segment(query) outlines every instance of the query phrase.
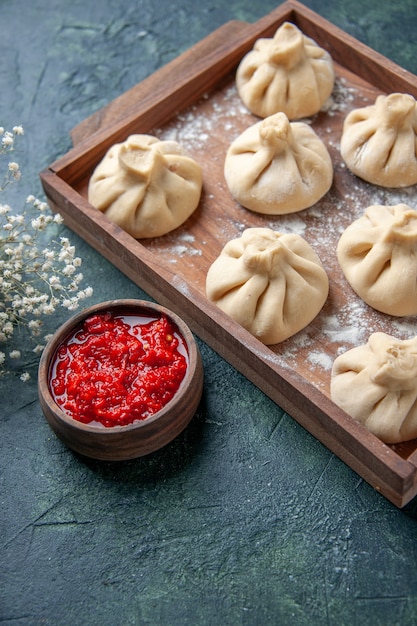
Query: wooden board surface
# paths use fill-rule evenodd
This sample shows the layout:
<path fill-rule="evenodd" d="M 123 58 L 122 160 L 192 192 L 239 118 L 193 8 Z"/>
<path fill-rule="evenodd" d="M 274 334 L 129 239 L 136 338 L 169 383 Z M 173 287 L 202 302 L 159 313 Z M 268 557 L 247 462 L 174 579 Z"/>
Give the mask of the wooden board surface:
<path fill-rule="evenodd" d="M 336 355 L 366 341 L 370 333 L 381 330 L 402 338 L 417 335 L 417 320 L 409 318 L 394 319 L 370 309 L 352 291 L 344 279 L 335 257 L 335 248 L 341 232 L 371 204 L 396 204 L 402 201 L 417 209 L 417 192 L 413 189 L 394 191 L 375 187 L 360 180 L 348 172 L 340 157 L 339 145 L 343 120 L 349 110 L 372 103 L 380 92 L 405 91 L 417 97 L 417 78 L 354 40 L 297 2 L 289 1 L 252 26 L 238 21 L 229 23 L 71 131 L 75 148 L 40 175 L 52 208 L 58 209 L 71 227 L 159 302 L 179 313 L 196 333 L 377 489 L 398 506 L 402 506 L 417 494 L 417 440 L 396 446 L 386 446 L 332 403 L 329 396 L 330 369 Z M 235 66 L 258 37 L 272 35 L 284 20 L 292 21 L 331 53 L 335 62 L 337 78 L 333 96 L 327 108 L 309 121 L 328 148 L 334 164 L 334 183 L 329 193 L 312 208 L 289 216 L 273 217 L 254 214 L 239 206 L 230 196 L 223 175 L 224 156 L 229 145 L 246 127 L 257 121 L 240 102 L 234 83 Z M 208 269 L 226 242 L 250 226 L 266 226 L 282 232 L 296 232 L 305 238 L 319 255 L 330 278 L 330 295 L 322 311 L 306 329 L 278 346 L 266 347 L 226 316 L 205 298 L 205 278 Z M 137 242 L 87 203 L 87 185 L 93 169 L 110 146 L 134 132 L 143 132 L 179 141 L 203 168 L 204 190 L 200 205 L 192 217 L 181 227 L 164 237 Z"/>

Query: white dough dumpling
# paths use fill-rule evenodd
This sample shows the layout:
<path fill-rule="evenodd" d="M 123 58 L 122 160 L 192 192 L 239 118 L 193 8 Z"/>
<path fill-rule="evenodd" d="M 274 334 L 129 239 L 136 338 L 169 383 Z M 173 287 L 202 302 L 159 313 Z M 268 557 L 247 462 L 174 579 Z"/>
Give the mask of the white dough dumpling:
<path fill-rule="evenodd" d="M 227 152 L 224 167 L 225 180 L 232 195 L 242 206 L 255 212 L 272 215 L 287 214 L 299 211 L 311 206 L 327 193 L 333 181 L 333 168 L 331 158 L 325 145 L 312 128 L 304 122 L 290 122 L 284 113 L 277 113 L 251 126 L 232 142 Z"/>
<path fill-rule="evenodd" d="M 327 275 L 317 255 L 303 238 L 295 234 L 282 234 L 267 228 L 248 228 L 237 238 L 229 241 L 209 269 L 206 280 L 206 292 L 208 299 L 265 344 L 269 345 L 281 342 L 306 327 L 317 315 L 322 308 L 328 296 L 329 284 Z"/>
<path fill-rule="evenodd" d="M 370 183 L 389 188 L 397 188 L 410 186 L 417 183 L 417 103 L 412 95 L 400 93 L 393 93 L 386 96 L 382 95 L 377 97 L 374 105 L 355 109 L 348 114 L 344 122 L 341 143 L 341 154 L 348 168 L 357 176 Z"/>
<path fill-rule="evenodd" d="M 371 432 L 386 443 L 393 444 L 417 438 L 417 338 L 401 340 L 381 332 L 371 334 L 366 344 L 349 350 L 335 359 L 331 376 L 331 399 L 348 414 L 362 424 Z"/>
<path fill-rule="evenodd" d="M 278 112 L 284 112 L 291 121 L 316 114 L 332 93 L 335 77 L 333 62 L 331 56 L 312 39 L 304 35 L 297 26 L 289 22 L 285 22 L 277 30 L 273 38 L 261 38 L 256 41 L 252 50 L 245 55 L 239 64 L 236 75 L 236 84 L 239 95 L 246 107 L 255 115 L 264 118 Z"/>
<path fill-rule="evenodd" d="M 199 205 L 202 189 L 202 172 L 198 163 L 185 154 L 181 146 L 176 141 L 162 141 L 150 135 L 130 135 L 126 141 L 113 145 L 96 168 L 90 180 L 88 190 L 88 199 L 91 204 L 135 238 L 148 238 L 161 236 L 173 230 L 185 222 Z"/>
<path fill-rule="evenodd" d="M 394 206 L 372 205 L 366 209 L 363 216 L 351 223 L 342 234 L 337 245 L 337 255 L 340 266 L 347 280 L 355 292 L 369 305 L 380 312 L 394 316 L 417 315 L 417 212 L 406 204 L 399 204 Z"/>

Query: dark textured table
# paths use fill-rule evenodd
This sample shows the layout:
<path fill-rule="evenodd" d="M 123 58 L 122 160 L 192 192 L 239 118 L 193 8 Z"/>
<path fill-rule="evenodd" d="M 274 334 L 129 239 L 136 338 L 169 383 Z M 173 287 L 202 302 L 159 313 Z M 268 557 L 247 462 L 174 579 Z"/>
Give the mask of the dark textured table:
<path fill-rule="evenodd" d="M 1 520 L 0 623 L 8 626 L 125 625 L 343 624 L 402 625 L 417 624 L 417 501 L 398 510 L 201 341 L 205 372 L 204 396 L 198 413 L 184 433 L 164 449 L 145 458 L 114 465 L 82 459 L 65 447 L 49 429 L 37 400 L 36 377 L 37 359 L 28 351 L 22 356 L 33 380 L 21 383 L 18 369 L 0 380 Z M 26 130 L 17 155 L 24 174 L 19 184 L 9 190 L 8 203 L 22 203 L 28 193 L 42 195 L 38 172 L 69 150 L 71 128 L 224 23 L 235 18 L 252 23 L 276 7 L 273 1 L 230 0 L 227 4 L 214 2 L 127 0 L 0 0 L 1 39 L 0 124 L 6 128 L 21 123 Z M 307 0 L 306 5 L 411 72 L 417 73 L 417 3 L 413 0 L 385 3 L 374 0 Z M 91 303 L 119 297 L 146 298 L 145 294 L 74 234 L 68 233 L 82 259 L 85 282 L 95 287 Z M 63 308 L 47 321 L 52 331 L 70 315 Z"/>

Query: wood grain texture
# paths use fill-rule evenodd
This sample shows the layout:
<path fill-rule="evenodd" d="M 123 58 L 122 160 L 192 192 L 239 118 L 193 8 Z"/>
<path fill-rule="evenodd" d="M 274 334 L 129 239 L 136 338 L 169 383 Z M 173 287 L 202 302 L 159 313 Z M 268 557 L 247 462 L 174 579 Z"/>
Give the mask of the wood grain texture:
<path fill-rule="evenodd" d="M 53 208 L 61 213 L 69 226 L 160 303 L 177 312 L 199 336 L 393 503 L 401 507 L 417 494 L 417 441 L 395 446 L 386 446 L 333 404 L 329 396 L 329 364 L 339 352 L 351 346 L 345 335 L 360 325 L 364 338 L 374 330 L 395 331 L 392 320 L 360 304 L 345 282 L 335 259 L 334 249 L 341 231 L 367 206 L 379 198 L 395 203 L 393 197 L 358 180 L 347 171 L 340 159 L 339 146 L 341 127 L 347 110 L 373 102 L 378 93 L 400 90 L 417 95 L 417 79 L 339 30 L 297 2 L 289 1 L 253 25 L 231 22 L 78 126 L 72 133 L 75 147 L 41 174 L 42 184 Z M 335 167 L 334 185 L 328 195 L 313 208 L 288 218 L 273 218 L 252 214 L 235 203 L 228 192 L 223 175 L 224 154 L 232 139 L 257 120 L 240 105 L 234 86 L 234 69 L 243 55 L 259 37 L 271 36 L 282 21 L 292 21 L 331 53 L 335 62 L 339 91 L 334 96 L 334 106 L 311 119 L 312 126 L 327 145 Z M 291 231 L 301 231 L 322 259 L 331 281 L 329 298 L 321 313 L 305 332 L 276 346 L 265 347 L 205 298 L 205 278 L 208 268 L 228 240 L 239 235 L 243 228 L 260 225 Z M 174 233 L 156 240 L 136 241 L 91 206 L 87 200 L 87 187 L 92 171 L 109 147 L 132 133 L 142 132 L 179 139 L 203 167 L 204 190 L 200 205 L 192 217 Z M 318 362 L 326 359 L 326 368 Z"/>

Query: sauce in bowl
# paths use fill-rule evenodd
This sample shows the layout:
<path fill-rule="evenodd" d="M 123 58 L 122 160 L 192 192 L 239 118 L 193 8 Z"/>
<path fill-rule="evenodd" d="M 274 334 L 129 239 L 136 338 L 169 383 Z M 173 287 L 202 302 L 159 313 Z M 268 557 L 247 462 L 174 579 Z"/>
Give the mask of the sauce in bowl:
<path fill-rule="evenodd" d="M 138 420 L 143 420 L 161 410 L 176 394 L 186 373 L 189 359 L 186 344 L 175 324 L 163 314 L 157 317 L 141 316 L 134 313 L 103 311 L 92 315 L 58 346 L 51 364 L 49 383 L 51 395 L 58 406 L 72 418 L 86 424 L 99 423 L 106 427 L 123 426 Z"/>

